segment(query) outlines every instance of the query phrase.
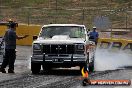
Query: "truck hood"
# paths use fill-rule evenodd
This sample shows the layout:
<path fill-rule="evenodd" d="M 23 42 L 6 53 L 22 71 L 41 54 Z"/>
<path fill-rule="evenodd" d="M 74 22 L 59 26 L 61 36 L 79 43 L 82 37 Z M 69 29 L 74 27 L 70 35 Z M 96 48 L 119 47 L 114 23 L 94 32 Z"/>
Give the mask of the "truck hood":
<path fill-rule="evenodd" d="M 56 35 L 51 38 L 44 38 L 40 37 L 35 41 L 32 43 L 36 43 L 47 44 L 70 44 L 81 43 L 85 43 L 85 39 L 81 38 L 70 38 L 69 36 L 65 35 Z"/>

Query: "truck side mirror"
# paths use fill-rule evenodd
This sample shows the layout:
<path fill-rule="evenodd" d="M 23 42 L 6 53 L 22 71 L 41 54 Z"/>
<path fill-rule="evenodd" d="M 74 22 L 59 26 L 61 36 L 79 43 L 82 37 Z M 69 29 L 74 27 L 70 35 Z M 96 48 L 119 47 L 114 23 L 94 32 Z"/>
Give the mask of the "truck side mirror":
<path fill-rule="evenodd" d="M 33 40 L 35 40 L 39 37 L 36 35 L 35 35 L 33 36 Z"/>

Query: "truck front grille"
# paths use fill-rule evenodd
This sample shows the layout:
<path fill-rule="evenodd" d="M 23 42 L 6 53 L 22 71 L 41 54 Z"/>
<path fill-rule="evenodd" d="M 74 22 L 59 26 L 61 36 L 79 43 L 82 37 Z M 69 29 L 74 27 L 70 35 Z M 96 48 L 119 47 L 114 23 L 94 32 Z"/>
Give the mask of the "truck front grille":
<path fill-rule="evenodd" d="M 43 45 L 43 53 L 48 54 L 74 54 L 75 52 L 75 45 Z"/>

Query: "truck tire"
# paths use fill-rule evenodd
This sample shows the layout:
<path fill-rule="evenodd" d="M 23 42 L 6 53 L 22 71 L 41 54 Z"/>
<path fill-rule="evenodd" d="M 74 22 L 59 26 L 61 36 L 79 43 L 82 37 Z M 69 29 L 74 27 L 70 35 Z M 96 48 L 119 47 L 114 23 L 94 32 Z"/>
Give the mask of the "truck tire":
<path fill-rule="evenodd" d="M 94 70 L 94 58 L 93 56 L 93 60 L 89 65 L 89 72 L 93 72 Z"/>
<path fill-rule="evenodd" d="M 93 61 L 89 66 L 89 71 L 92 72 L 94 71 L 94 66 Z"/>
<path fill-rule="evenodd" d="M 36 63 L 31 63 L 31 68 L 32 74 L 38 74 L 40 72 L 41 66 L 40 64 Z"/>
<path fill-rule="evenodd" d="M 83 67 L 85 66 L 81 65 L 80 68 L 80 72 L 81 72 Z"/>

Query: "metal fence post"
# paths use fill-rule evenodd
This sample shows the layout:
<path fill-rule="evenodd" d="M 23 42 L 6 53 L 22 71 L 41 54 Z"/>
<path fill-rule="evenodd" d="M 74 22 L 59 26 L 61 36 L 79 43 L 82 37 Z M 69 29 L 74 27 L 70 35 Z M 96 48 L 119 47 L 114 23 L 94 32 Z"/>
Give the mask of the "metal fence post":
<path fill-rule="evenodd" d="M 126 13 L 126 30 L 127 28 L 128 23 L 127 20 L 128 22 L 127 12 Z"/>
<path fill-rule="evenodd" d="M 82 14 L 82 24 L 84 24 L 84 22 L 85 16 L 84 18 L 85 12 L 83 7 Z"/>
<path fill-rule="evenodd" d="M 55 19 L 55 23 L 57 23 L 57 13 L 58 5 L 57 7 L 58 3 L 57 0 L 56 1 L 56 12 Z"/>
<path fill-rule="evenodd" d="M 27 17 L 28 25 L 30 25 L 30 8 L 28 8 L 28 13 Z"/>

